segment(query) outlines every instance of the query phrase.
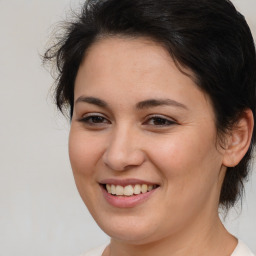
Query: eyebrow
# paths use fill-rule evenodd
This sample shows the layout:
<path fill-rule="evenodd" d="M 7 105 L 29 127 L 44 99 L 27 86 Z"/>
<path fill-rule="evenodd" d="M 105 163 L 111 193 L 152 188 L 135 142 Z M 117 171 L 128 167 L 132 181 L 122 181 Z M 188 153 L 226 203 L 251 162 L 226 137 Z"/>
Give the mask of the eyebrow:
<path fill-rule="evenodd" d="M 91 104 L 96 105 L 103 108 L 107 108 L 108 106 L 108 104 L 104 101 L 98 98 L 92 97 L 88 97 L 80 96 L 75 102 L 75 104 L 82 102 Z"/>
<path fill-rule="evenodd" d="M 172 106 L 182 108 L 187 110 L 189 108 L 183 104 L 174 100 L 170 99 L 149 99 L 137 103 L 136 106 L 137 109 L 142 110 L 140 109 L 145 109 L 153 107 L 162 106 Z M 103 108 L 108 108 L 108 104 L 104 101 L 98 98 L 93 97 L 89 97 L 81 96 L 75 101 L 75 104 L 80 103 L 80 102 L 92 104 Z"/>
<path fill-rule="evenodd" d="M 182 108 L 188 110 L 188 107 L 181 103 L 171 99 L 150 99 L 143 101 L 136 104 L 136 108 L 138 109 L 142 109 L 154 107 L 161 106 L 173 106 Z"/>

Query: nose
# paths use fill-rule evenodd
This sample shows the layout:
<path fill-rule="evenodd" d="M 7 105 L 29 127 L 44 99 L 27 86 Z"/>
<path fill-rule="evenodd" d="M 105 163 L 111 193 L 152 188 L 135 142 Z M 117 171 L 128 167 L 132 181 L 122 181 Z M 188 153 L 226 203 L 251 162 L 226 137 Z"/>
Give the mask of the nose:
<path fill-rule="evenodd" d="M 123 171 L 131 168 L 140 166 L 145 160 L 145 154 L 140 145 L 140 140 L 138 134 L 128 129 L 120 129 L 114 132 L 110 138 L 106 149 L 103 155 L 103 160 L 106 165 L 113 170 L 118 171 Z"/>

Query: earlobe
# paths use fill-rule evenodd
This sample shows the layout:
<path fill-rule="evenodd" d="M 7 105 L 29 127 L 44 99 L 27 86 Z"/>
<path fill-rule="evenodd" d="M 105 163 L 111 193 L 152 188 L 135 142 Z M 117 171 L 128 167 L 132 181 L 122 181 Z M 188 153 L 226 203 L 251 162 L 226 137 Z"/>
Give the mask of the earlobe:
<path fill-rule="evenodd" d="M 252 113 L 251 109 L 248 109 L 244 110 L 240 117 L 238 121 L 234 126 L 228 139 L 223 159 L 223 165 L 227 167 L 233 167 L 237 165 L 242 159 L 248 150 L 248 149 L 250 145 L 253 131 L 254 123 L 253 113 Z"/>

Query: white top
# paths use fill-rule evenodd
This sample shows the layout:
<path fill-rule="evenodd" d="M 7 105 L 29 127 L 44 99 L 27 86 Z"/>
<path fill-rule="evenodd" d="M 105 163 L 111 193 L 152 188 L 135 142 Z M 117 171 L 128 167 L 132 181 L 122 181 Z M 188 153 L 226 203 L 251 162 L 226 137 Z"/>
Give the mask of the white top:
<path fill-rule="evenodd" d="M 239 240 L 238 243 L 237 247 L 235 249 L 231 255 L 232 256 L 255 256 L 250 250 L 243 242 Z"/>
<path fill-rule="evenodd" d="M 238 240 L 238 244 L 234 251 L 233 252 L 230 256 L 255 256 L 250 250 L 242 241 Z M 81 256 L 101 256 L 105 248 L 106 248 L 107 244 L 105 244 L 101 246 L 91 250 L 84 254 L 80 255 Z"/>

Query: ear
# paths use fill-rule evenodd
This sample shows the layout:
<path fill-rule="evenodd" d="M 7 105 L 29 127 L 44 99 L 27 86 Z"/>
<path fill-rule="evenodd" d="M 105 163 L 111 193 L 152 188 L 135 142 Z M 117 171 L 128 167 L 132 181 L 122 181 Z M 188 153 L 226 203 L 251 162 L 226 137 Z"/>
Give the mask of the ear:
<path fill-rule="evenodd" d="M 237 165 L 242 159 L 248 150 L 248 149 L 250 145 L 253 131 L 254 123 L 253 113 L 252 113 L 251 109 L 247 109 L 243 111 L 243 112 L 240 116 L 239 120 L 238 121 L 234 126 L 228 138 L 223 159 L 223 165 L 227 167 L 233 167 Z"/>

